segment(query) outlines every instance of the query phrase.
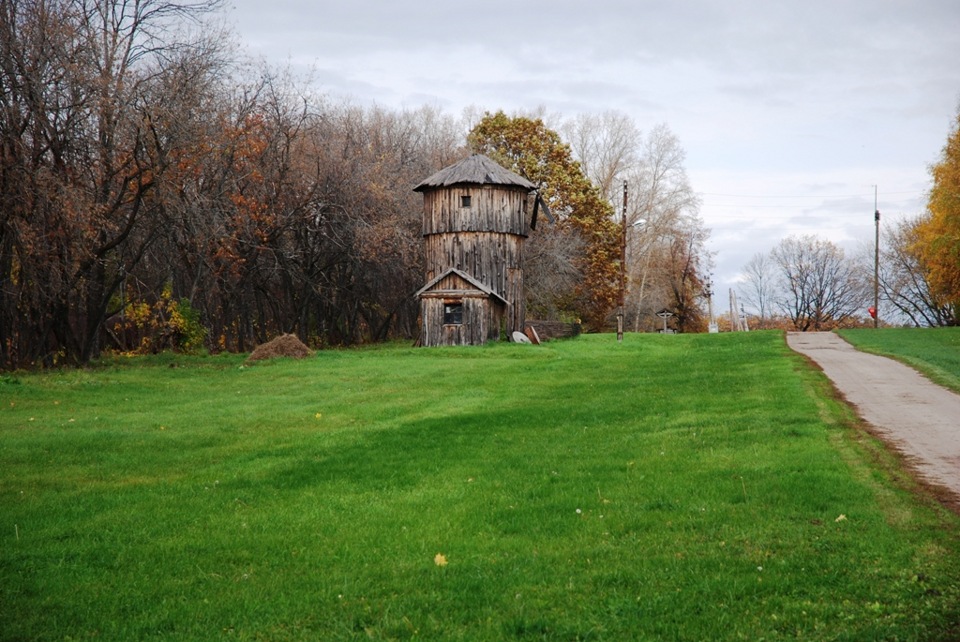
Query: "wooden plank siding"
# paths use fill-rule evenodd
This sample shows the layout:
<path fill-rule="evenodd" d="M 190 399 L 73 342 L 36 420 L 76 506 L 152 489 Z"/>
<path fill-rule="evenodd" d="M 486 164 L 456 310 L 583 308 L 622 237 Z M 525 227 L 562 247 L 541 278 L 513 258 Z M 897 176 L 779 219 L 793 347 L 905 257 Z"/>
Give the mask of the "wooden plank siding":
<path fill-rule="evenodd" d="M 529 230 L 530 198 L 534 185 L 522 177 L 507 170 L 482 155 L 474 155 L 435 174 L 413 189 L 423 193 L 424 205 L 422 230 L 425 246 L 427 284 L 420 291 L 422 327 L 421 343 L 426 346 L 479 344 L 498 339 L 502 329 L 509 334 L 524 329 L 523 245 Z M 463 307 L 462 324 L 444 324 L 444 302 L 461 301 Z M 450 274 L 439 278 L 451 269 L 459 270 L 463 275 Z"/>
<path fill-rule="evenodd" d="M 457 232 L 500 232 L 525 237 L 528 233 L 528 195 L 527 190 L 488 185 L 462 185 L 454 187 L 424 192 L 423 235 Z M 462 207 L 460 199 L 464 196 L 470 197 L 470 207 Z"/>
<path fill-rule="evenodd" d="M 516 238 L 506 234 L 489 232 L 465 233 L 436 234 L 425 237 L 426 271 L 432 277 L 452 267 L 467 273 L 505 299 L 510 300 L 507 294 L 510 290 L 509 282 L 513 278 L 522 278 L 521 274 L 511 274 L 512 271 L 522 268 L 523 248 Z"/>
<path fill-rule="evenodd" d="M 523 255 L 523 237 L 493 232 L 432 234 L 425 238 L 427 263 L 426 268 L 428 279 L 451 267 L 464 271 L 499 295 L 509 303 L 506 312 L 508 333 L 522 329 L 525 312 L 522 265 Z"/>
<path fill-rule="evenodd" d="M 476 291 L 478 290 L 463 278 L 456 274 L 449 274 L 438 282 L 431 291 L 432 293 L 439 292 L 445 295 L 449 293 L 452 296 L 457 296 L 459 292 L 461 296 L 465 293 L 470 293 L 477 292 L 476 296 L 483 295 Z"/>
<path fill-rule="evenodd" d="M 424 191 L 424 207 L 423 230 L 425 239 L 426 273 L 428 281 L 451 266 L 466 272 L 491 289 L 509 303 L 505 311 L 506 327 L 509 334 L 516 330 L 523 330 L 525 311 L 522 267 L 524 242 L 529 228 L 528 213 L 529 198 L 527 189 L 494 185 L 460 185 L 448 188 Z M 463 196 L 470 197 L 470 207 L 461 207 Z"/>
<path fill-rule="evenodd" d="M 459 324 L 443 324 L 444 303 L 451 298 L 452 292 L 434 290 L 421 295 L 422 325 L 422 345 L 427 346 L 454 345 L 478 345 L 499 339 L 501 323 L 504 311 L 503 304 L 495 301 L 490 296 L 478 291 L 456 293 L 463 304 L 463 322 Z"/>

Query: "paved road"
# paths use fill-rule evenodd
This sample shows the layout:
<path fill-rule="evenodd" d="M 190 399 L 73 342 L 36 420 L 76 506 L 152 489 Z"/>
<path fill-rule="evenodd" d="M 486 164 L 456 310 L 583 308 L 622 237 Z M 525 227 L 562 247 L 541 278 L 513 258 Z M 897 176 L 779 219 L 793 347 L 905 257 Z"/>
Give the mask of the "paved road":
<path fill-rule="evenodd" d="M 832 332 L 787 333 L 787 342 L 790 348 L 807 356 L 818 364 L 844 398 L 856 408 L 863 419 L 873 426 L 876 433 L 903 453 L 924 479 L 951 492 L 954 506 L 960 501 L 960 396 L 931 382 L 912 369 L 894 360 L 857 351 L 849 344 Z"/>

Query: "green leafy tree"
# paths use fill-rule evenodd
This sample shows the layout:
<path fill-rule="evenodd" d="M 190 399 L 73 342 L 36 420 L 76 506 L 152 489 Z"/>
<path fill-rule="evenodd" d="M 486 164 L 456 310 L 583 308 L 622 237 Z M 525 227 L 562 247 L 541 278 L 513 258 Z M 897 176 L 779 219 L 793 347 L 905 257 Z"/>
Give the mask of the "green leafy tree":
<path fill-rule="evenodd" d="M 536 185 L 542 197 L 557 216 L 559 226 L 575 232 L 583 239 L 582 251 L 577 261 L 583 277 L 575 289 L 572 304 L 589 328 L 596 330 L 603 328 L 607 317 L 617 304 L 619 291 L 621 226 L 614 219 L 613 208 L 590 181 L 559 134 L 546 126 L 542 120 L 520 116 L 510 117 L 500 111 L 494 114 L 487 113 L 470 132 L 467 139 L 470 147 L 523 176 Z"/>

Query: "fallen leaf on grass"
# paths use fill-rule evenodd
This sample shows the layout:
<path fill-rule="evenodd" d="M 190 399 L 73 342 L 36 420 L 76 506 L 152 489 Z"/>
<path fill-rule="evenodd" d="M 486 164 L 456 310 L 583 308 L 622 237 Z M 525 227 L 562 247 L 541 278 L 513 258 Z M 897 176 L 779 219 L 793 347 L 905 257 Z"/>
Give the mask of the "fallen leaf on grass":
<path fill-rule="evenodd" d="M 434 558 L 435 565 L 442 567 L 447 565 L 448 563 L 446 556 L 439 552 Z"/>

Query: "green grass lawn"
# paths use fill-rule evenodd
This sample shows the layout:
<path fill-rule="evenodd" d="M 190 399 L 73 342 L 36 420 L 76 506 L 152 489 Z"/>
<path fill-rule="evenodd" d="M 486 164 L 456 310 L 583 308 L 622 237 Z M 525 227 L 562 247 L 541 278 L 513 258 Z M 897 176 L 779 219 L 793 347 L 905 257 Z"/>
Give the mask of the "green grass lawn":
<path fill-rule="evenodd" d="M 913 367 L 938 383 L 960 393 L 960 326 L 947 328 L 906 328 L 854 329 L 837 331 L 840 335 L 859 349 L 895 358 Z"/>
<path fill-rule="evenodd" d="M 323 353 L 302 361 L 282 360 L 245 366 L 242 357 L 160 357 L 109 362 L 90 370 L 0 376 L 0 640 L 780 640 L 948 640 L 960 635 L 960 519 L 918 494 L 887 453 L 853 424 L 852 414 L 832 400 L 825 378 L 787 349 L 779 331 L 717 335 L 629 335 L 618 345 L 613 335 L 590 335 L 537 347 L 501 344 L 479 348 L 417 349 L 395 346 Z"/>

